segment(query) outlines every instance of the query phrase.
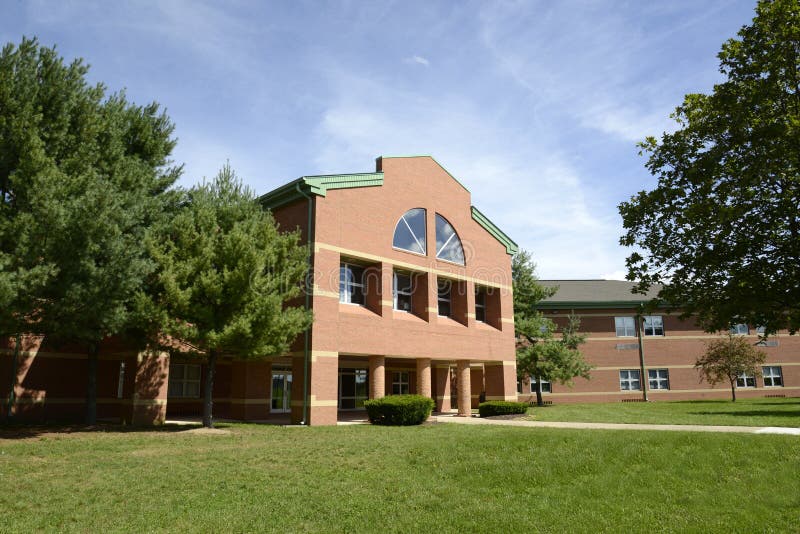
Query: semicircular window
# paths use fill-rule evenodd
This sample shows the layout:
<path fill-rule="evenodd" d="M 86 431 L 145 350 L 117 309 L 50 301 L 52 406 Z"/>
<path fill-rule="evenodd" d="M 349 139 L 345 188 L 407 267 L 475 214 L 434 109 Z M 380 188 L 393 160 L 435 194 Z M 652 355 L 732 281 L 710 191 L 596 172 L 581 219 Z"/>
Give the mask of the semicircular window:
<path fill-rule="evenodd" d="M 401 217 L 396 226 L 393 239 L 393 247 L 419 254 L 426 255 L 426 210 L 423 208 L 415 208 L 408 211 Z"/>
<path fill-rule="evenodd" d="M 436 257 L 439 259 L 459 264 L 464 266 L 465 260 L 462 244 L 452 225 L 443 217 L 437 213 L 436 216 Z"/>

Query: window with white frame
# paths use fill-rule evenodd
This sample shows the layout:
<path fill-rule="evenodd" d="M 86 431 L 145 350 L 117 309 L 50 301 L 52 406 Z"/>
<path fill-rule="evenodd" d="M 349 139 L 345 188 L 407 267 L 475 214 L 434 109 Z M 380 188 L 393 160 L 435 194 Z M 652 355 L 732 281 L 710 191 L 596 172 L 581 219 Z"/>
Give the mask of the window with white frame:
<path fill-rule="evenodd" d="M 762 369 L 763 378 L 765 387 L 783 387 L 782 374 L 782 370 L 780 366 L 763 366 Z"/>
<path fill-rule="evenodd" d="M 392 395 L 400 395 L 409 394 L 410 390 L 409 385 L 409 372 L 405 371 L 397 371 L 392 373 Z"/>
<path fill-rule="evenodd" d="M 615 322 L 616 336 L 619 337 L 636 337 L 635 322 L 635 317 L 614 317 Z"/>
<path fill-rule="evenodd" d="M 643 316 L 643 332 L 644 336 L 663 336 L 664 334 L 663 320 L 662 316 Z"/>
<path fill-rule="evenodd" d="M 462 244 L 455 230 L 449 222 L 437 212 L 436 217 L 436 258 L 461 265 L 465 265 L 465 259 Z"/>
<path fill-rule="evenodd" d="M 620 388 L 622 391 L 641 390 L 640 375 L 640 370 L 636 369 L 629 370 L 619 370 L 620 378 Z"/>
<path fill-rule="evenodd" d="M 437 289 L 438 315 L 441 316 L 452 317 L 452 282 L 447 279 L 437 278 Z"/>
<path fill-rule="evenodd" d="M 487 292 L 486 288 L 475 285 L 475 317 L 477 321 L 482 322 L 486 322 L 486 302 Z"/>
<path fill-rule="evenodd" d="M 764 326 L 758 326 L 756 329 L 756 333 L 763 336 L 766 332 L 766 327 Z"/>
<path fill-rule="evenodd" d="M 756 384 L 754 375 L 747 373 L 741 373 L 737 378 L 736 388 L 755 388 Z"/>
<path fill-rule="evenodd" d="M 669 390 L 669 373 L 667 369 L 649 369 L 648 374 L 649 388 L 652 390 Z"/>
<path fill-rule="evenodd" d="M 412 297 L 413 293 L 412 278 L 411 274 L 395 271 L 393 278 L 393 309 L 395 310 L 407 312 L 412 312 Z"/>
<path fill-rule="evenodd" d="M 749 335 L 749 328 L 747 324 L 742 324 L 738 324 L 732 325 L 730 329 L 730 333 L 734 335 Z"/>
<path fill-rule="evenodd" d="M 169 373 L 168 397 L 179 398 L 199 398 L 200 394 L 200 388 L 201 368 L 200 364 L 177 363 L 171 363 Z"/>
<path fill-rule="evenodd" d="M 339 297 L 340 302 L 350 304 L 365 305 L 365 290 L 364 277 L 365 271 L 363 267 L 345 262 L 340 263 L 340 274 Z"/>
<path fill-rule="evenodd" d="M 542 392 L 551 393 L 551 383 L 546 380 L 542 380 Z M 537 381 L 535 377 L 530 377 L 530 389 L 532 394 L 535 394 Z"/>
<path fill-rule="evenodd" d="M 426 255 L 426 210 L 423 208 L 415 208 L 408 211 L 401 217 L 396 226 L 393 238 L 393 247 L 399 249 L 419 254 Z"/>

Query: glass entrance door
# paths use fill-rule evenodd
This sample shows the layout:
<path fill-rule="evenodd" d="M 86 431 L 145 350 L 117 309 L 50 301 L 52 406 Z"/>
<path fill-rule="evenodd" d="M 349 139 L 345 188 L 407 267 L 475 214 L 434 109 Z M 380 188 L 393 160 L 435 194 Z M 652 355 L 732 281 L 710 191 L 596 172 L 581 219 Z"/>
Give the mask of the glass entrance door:
<path fill-rule="evenodd" d="M 271 413 L 286 413 L 290 411 L 291 403 L 292 373 L 289 371 L 272 371 L 271 401 Z"/>

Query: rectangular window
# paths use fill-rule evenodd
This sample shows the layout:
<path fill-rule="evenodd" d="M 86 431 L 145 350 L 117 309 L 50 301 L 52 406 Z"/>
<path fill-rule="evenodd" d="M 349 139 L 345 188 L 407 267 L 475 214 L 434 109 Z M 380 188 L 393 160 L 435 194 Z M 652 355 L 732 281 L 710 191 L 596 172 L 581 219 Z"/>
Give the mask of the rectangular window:
<path fill-rule="evenodd" d="M 125 375 L 125 362 L 120 362 L 118 378 L 117 397 L 119 399 L 123 398 L 124 383 Z"/>
<path fill-rule="evenodd" d="M 340 265 L 340 274 L 339 297 L 341 303 L 356 304 L 361 306 L 365 305 L 364 272 L 364 267 L 343 262 Z"/>
<path fill-rule="evenodd" d="M 635 321 L 634 317 L 615 317 L 616 337 L 636 337 L 635 325 Z"/>
<path fill-rule="evenodd" d="M 523 391 L 522 386 L 523 383 L 521 379 L 517 379 L 517 392 L 518 394 L 522 394 Z"/>
<path fill-rule="evenodd" d="M 481 322 L 485 322 L 486 318 L 486 301 L 487 291 L 485 287 L 475 286 L 475 317 L 477 321 Z"/>
<path fill-rule="evenodd" d="M 752 375 L 747 373 L 743 373 L 737 377 L 737 385 L 736 383 L 737 388 L 756 388 L 755 377 Z"/>
<path fill-rule="evenodd" d="M 412 276 L 409 274 L 395 271 L 393 278 L 393 309 L 395 310 L 407 312 L 412 312 L 412 296 L 413 292 L 412 281 Z"/>
<path fill-rule="evenodd" d="M 730 329 L 730 333 L 736 335 L 749 335 L 749 328 L 747 324 L 734 324 Z"/>
<path fill-rule="evenodd" d="M 643 332 L 644 336 L 664 336 L 663 320 L 662 316 L 643 316 Z"/>
<path fill-rule="evenodd" d="M 640 372 L 637 368 L 632 370 L 620 370 L 620 388 L 622 391 L 637 390 L 641 390 L 640 377 Z"/>
<path fill-rule="evenodd" d="M 402 371 L 404 372 L 392 372 L 392 395 L 404 395 L 410 393 L 409 384 L 409 372 Z"/>
<path fill-rule="evenodd" d="M 542 382 L 542 392 L 547 393 L 551 393 L 551 382 L 544 380 Z M 530 389 L 532 394 L 535 394 L 536 390 L 536 386 L 537 380 L 534 378 L 530 378 Z"/>
<path fill-rule="evenodd" d="M 763 366 L 762 369 L 764 384 L 765 387 L 783 387 L 782 376 L 782 370 L 780 366 Z"/>
<path fill-rule="evenodd" d="M 648 372 L 649 388 L 652 390 L 669 390 L 669 374 L 667 369 L 650 369 Z"/>
<path fill-rule="evenodd" d="M 451 317 L 452 315 L 451 303 L 452 301 L 452 283 L 450 280 L 438 278 L 437 280 L 438 306 L 438 316 Z"/>
<path fill-rule="evenodd" d="M 168 397 L 179 398 L 200 398 L 200 389 L 201 367 L 199 364 L 193 364 L 176 363 L 170 364 L 168 392 Z"/>

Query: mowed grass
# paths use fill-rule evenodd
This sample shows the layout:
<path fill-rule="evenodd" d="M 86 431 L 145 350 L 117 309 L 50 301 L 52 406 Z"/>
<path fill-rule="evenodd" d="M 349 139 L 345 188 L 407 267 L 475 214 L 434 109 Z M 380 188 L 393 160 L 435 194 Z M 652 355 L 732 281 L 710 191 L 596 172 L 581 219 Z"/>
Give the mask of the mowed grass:
<path fill-rule="evenodd" d="M 758 399 L 740 399 L 735 402 L 727 400 L 671 401 L 660 401 L 628 403 L 556 404 L 540 408 L 533 406 L 526 417 L 531 420 L 543 421 L 665 424 L 800 427 L 800 398 L 760 398 Z"/>
<path fill-rule="evenodd" d="M 169 429 L 153 432 L 82 432 L 60 435 L 48 434 L 0 441 L 0 471 L 5 488 L 0 494 L 0 532 L 70 531 L 93 532 L 151 532 L 155 531 L 234 532 L 595 532 L 599 531 L 796 532 L 800 523 L 800 439 L 792 436 L 653 432 L 565 430 L 441 424 L 401 428 L 361 426 L 314 428 L 288 428 L 240 424 L 225 426 L 229 435 L 207 435 Z"/>

